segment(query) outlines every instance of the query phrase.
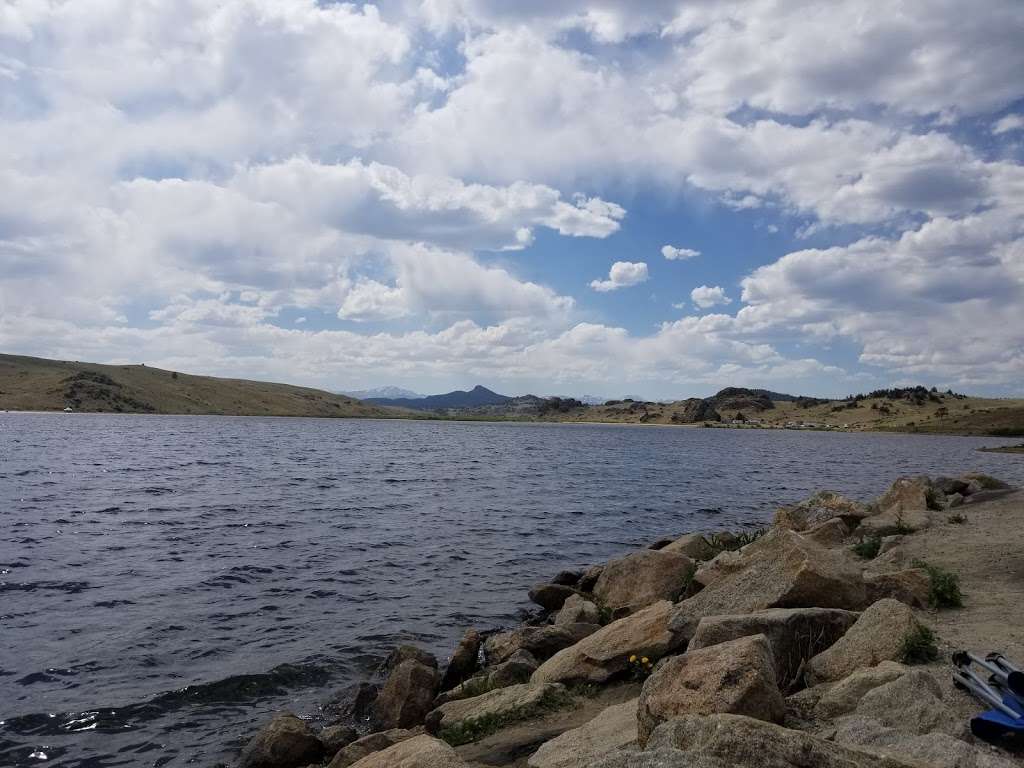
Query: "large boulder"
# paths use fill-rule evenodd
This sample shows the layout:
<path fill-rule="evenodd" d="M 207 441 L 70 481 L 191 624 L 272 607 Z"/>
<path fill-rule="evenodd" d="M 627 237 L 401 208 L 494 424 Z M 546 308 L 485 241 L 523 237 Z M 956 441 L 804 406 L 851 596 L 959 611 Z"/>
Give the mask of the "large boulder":
<path fill-rule="evenodd" d="M 307 723 L 291 713 L 281 713 L 276 716 L 256 734 L 243 750 L 239 759 L 239 768 L 297 768 L 318 761 L 323 753 L 322 744 Z"/>
<path fill-rule="evenodd" d="M 694 571 L 694 561 L 683 554 L 661 550 L 642 550 L 607 563 L 594 588 L 594 595 L 608 608 L 618 615 L 634 612 L 660 600 L 675 600 L 685 589 Z"/>
<path fill-rule="evenodd" d="M 866 601 L 866 592 L 860 569 L 855 566 L 846 552 L 826 549 L 787 529 L 775 528 L 744 548 L 737 559 L 728 563 L 717 576 L 698 593 L 677 605 L 669 628 L 687 640 L 692 637 L 701 618 L 715 615 L 745 613 L 776 607 L 812 607 L 860 609 Z"/>
<path fill-rule="evenodd" d="M 426 721 L 428 731 L 436 734 L 451 729 L 463 729 L 471 726 L 476 721 L 507 718 L 511 720 L 524 719 L 567 702 L 568 694 L 564 686 L 556 683 L 530 683 L 494 690 L 472 698 L 449 701 L 431 712 Z"/>
<path fill-rule="evenodd" d="M 865 694 L 872 690 L 895 680 L 910 671 L 908 667 L 893 661 L 884 661 L 876 666 L 859 670 L 832 685 L 822 685 L 828 689 L 822 692 L 814 707 L 814 713 L 817 718 L 823 720 L 832 719 L 853 712 Z"/>
<path fill-rule="evenodd" d="M 827 548 L 835 547 L 844 543 L 850 532 L 848 525 L 839 516 L 820 523 L 803 532 L 805 538 L 817 544 Z"/>
<path fill-rule="evenodd" d="M 595 760 L 607 754 L 631 745 L 637 741 L 637 714 L 638 700 L 634 700 L 610 707 L 582 726 L 568 731 L 542 745 L 528 760 L 528 768 L 589 768 Z"/>
<path fill-rule="evenodd" d="M 498 664 L 506 660 L 519 650 L 525 650 L 538 659 L 546 659 L 563 649 L 571 646 L 600 629 L 600 625 L 576 623 L 535 627 L 529 626 L 506 632 L 491 635 L 484 643 L 484 652 L 489 664 Z"/>
<path fill-rule="evenodd" d="M 575 589 L 569 586 L 551 583 L 536 585 L 529 592 L 530 600 L 540 606 L 546 611 L 551 612 L 557 611 L 561 608 L 568 598 L 579 593 Z"/>
<path fill-rule="evenodd" d="M 882 496 L 875 503 L 876 508 L 882 513 L 901 511 L 905 512 L 924 511 L 929 508 L 929 499 L 931 495 L 939 491 L 933 485 L 929 478 L 925 476 L 898 478 Z"/>
<path fill-rule="evenodd" d="M 371 733 L 347 745 L 337 752 L 329 764 L 327 768 L 348 768 L 369 755 L 387 749 L 400 742 L 413 738 L 421 733 L 413 730 L 403 729 L 390 729 L 390 730 Z"/>
<path fill-rule="evenodd" d="M 575 681 L 603 682 L 627 669 L 630 655 L 644 656 L 657 659 L 678 648 L 682 642 L 667 628 L 673 606 L 669 601 L 661 601 L 631 615 L 611 623 L 572 646 L 564 649 L 542 664 L 530 679 L 536 683 Z"/>
<path fill-rule="evenodd" d="M 698 561 L 705 561 L 710 559 L 716 554 L 714 549 L 702 533 L 691 533 L 682 536 L 672 541 L 662 548 L 661 551 L 681 554 Z"/>
<path fill-rule="evenodd" d="M 574 594 L 567 599 L 555 617 L 554 623 L 558 625 L 581 623 L 595 625 L 600 624 L 600 615 L 597 605 L 578 594 Z"/>
<path fill-rule="evenodd" d="M 391 670 L 373 705 L 371 721 L 376 731 L 398 728 L 410 728 L 422 723 L 425 716 L 432 708 L 440 683 L 436 660 L 431 656 L 405 655 Z"/>
<path fill-rule="evenodd" d="M 479 666 L 479 654 L 482 642 L 482 638 L 479 632 L 472 628 L 467 630 L 454 650 L 441 682 L 440 690 L 448 690 L 462 683 L 474 674 Z"/>
<path fill-rule="evenodd" d="M 690 652 L 742 637 L 761 634 L 767 638 L 770 644 L 777 681 L 782 691 L 790 688 L 796 681 L 806 661 L 830 646 L 846 633 L 858 618 L 859 613 L 838 609 L 814 608 L 797 608 L 793 609 L 769 609 L 749 614 L 706 617 L 701 619 L 688 647 Z"/>
<path fill-rule="evenodd" d="M 616 751 L 592 763 L 593 768 L 927 768 L 926 764 L 914 761 L 906 761 L 872 751 L 856 749 L 831 742 L 802 731 L 791 730 L 769 722 L 734 714 L 715 714 L 707 716 L 686 715 L 671 720 L 659 726 L 651 736 L 643 752 Z"/>
<path fill-rule="evenodd" d="M 383 750 L 370 754 L 354 764 L 352 768 L 462 768 L 467 765 L 450 746 L 439 740 L 426 735 L 420 735 L 400 742 Z"/>
<path fill-rule="evenodd" d="M 661 663 L 643 685 L 638 708 L 638 741 L 644 745 L 653 731 L 660 723 L 682 715 L 725 713 L 738 714 L 779 723 L 785 714 L 785 703 L 777 685 L 771 647 L 766 637 L 759 634 L 722 643 L 673 657 Z"/>
<path fill-rule="evenodd" d="M 893 599 L 883 599 L 873 604 L 863 612 L 847 633 L 829 648 L 813 657 L 807 664 L 804 676 L 809 686 L 839 680 L 860 669 L 874 666 L 885 660 L 895 660 L 899 658 L 905 637 L 916 628 L 917 622 L 911 609 L 905 604 Z"/>

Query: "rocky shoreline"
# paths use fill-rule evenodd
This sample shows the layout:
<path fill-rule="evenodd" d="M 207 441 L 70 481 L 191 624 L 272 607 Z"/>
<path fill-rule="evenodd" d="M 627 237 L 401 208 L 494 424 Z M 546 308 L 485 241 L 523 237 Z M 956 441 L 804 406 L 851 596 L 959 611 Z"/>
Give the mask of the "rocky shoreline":
<path fill-rule="evenodd" d="M 945 645 L 933 627 L 943 612 L 964 610 L 958 574 L 912 555 L 928 537 L 969 524 L 965 511 L 1020 512 L 1011 525 L 1024 523 L 1024 495 L 989 476 L 970 474 L 955 478 L 900 477 L 880 498 L 866 505 L 827 491 L 776 512 L 771 528 L 753 533 L 688 533 L 580 572 L 565 571 L 529 591 L 538 613 L 520 627 L 488 634 L 469 628 L 443 667 L 432 655 L 409 645 L 396 648 L 385 663 L 380 687 L 362 686 L 336 723 L 318 731 L 289 712 L 276 715 L 241 752 L 240 768 L 457 768 L 511 764 L 531 768 L 812 768 L 925 768 L 1008 768 L 1023 764 L 1020 754 L 972 740 L 963 711 L 974 705 L 965 695 L 950 691 L 940 666 Z M 1021 616 L 1020 603 L 1002 606 L 1007 616 Z"/>

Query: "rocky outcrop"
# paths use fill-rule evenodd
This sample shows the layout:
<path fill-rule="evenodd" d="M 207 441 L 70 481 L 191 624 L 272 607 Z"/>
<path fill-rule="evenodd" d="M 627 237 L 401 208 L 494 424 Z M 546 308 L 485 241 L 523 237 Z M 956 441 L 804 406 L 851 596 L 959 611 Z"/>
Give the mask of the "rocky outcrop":
<path fill-rule="evenodd" d="M 383 750 L 372 753 L 353 764 L 353 768 L 462 768 L 467 765 L 452 748 L 442 741 L 426 735 L 420 735 L 400 742 Z"/>
<path fill-rule="evenodd" d="M 371 721 L 377 731 L 399 728 L 410 728 L 420 724 L 431 709 L 440 683 L 436 658 L 408 645 L 393 654 L 389 662 L 390 672 L 373 705 Z"/>
<path fill-rule="evenodd" d="M 801 731 L 791 730 L 769 722 L 734 714 L 715 714 L 710 716 L 688 715 L 679 717 L 662 724 L 653 732 L 644 751 L 631 753 L 626 751 L 614 752 L 593 763 L 593 768 L 927 768 L 923 763 L 901 760 L 872 751 L 856 749 L 831 742 Z"/>
<path fill-rule="evenodd" d="M 531 654 L 523 650 L 519 650 L 503 662 L 453 688 L 438 695 L 434 702 L 434 709 L 448 702 L 477 696 L 485 692 L 528 682 L 540 664 Z"/>
<path fill-rule="evenodd" d="M 466 631 L 454 651 L 445 672 L 440 686 L 440 690 L 448 690 L 460 684 L 472 676 L 480 666 L 478 661 L 482 640 L 480 633 L 471 628 Z"/>
<path fill-rule="evenodd" d="M 699 398 L 690 398 L 675 406 L 671 418 L 672 423 L 677 424 L 694 423 L 708 421 L 717 422 L 721 421 L 721 416 L 710 401 Z"/>
<path fill-rule="evenodd" d="M 488 663 L 492 665 L 501 663 L 520 650 L 525 650 L 539 660 L 547 659 L 563 649 L 571 646 L 600 629 L 600 625 L 576 623 L 534 627 L 524 627 L 490 636 L 484 643 L 484 650 Z"/>
<path fill-rule="evenodd" d="M 966 742 L 944 733 L 934 733 L 911 735 L 894 728 L 890 728 L 868 718 L 852 717 L 845 719 L 837 730 L 829 734 L 839 743 L 863 749 L 871 749 L 930 768 L 1015 768 L 1018 764 L 991 753 L 984 747 Z"/>
<path fill-rule="evenodd" d="M 894 599 L 883 599 L 866 609 L 845 635 L 829 648 L 808 661 L 805 675 L 808 685 L 840 680 L 860 669 L 874 666 L 883 661 L 897 660 L 900 655 L 904 639 L 916 626 L 917 622 L 910 607 Z"/>
<path fill-rule="evenodd" d="M 849 526 L 854 527 L 872 512 L 866 505 L 848 499 L 840 494 L 830 491 L 821 491 L 804 500 L 792 505 L 782 507 L 776 511 L 773 526 L 802 532 L 835 518 L 839 518 Z"/>
<path fill-rule="evenodd" d="M 603 682 L 627 669 L 630 655 L 645 656 L 656 660 L 682 645 L 679 638 L 670 631 L 668 625 L 673 606 L 669 601 L 661 601 L 631 615 L 613 622 L 578 643 L 559 652 L 540 666 L 530 679 L 535 683 L 578 681 Z"/>
<path fill-rule="evenodd" d="M 598 758 L 631 745 L 637 741 L 637 714 L 638 700 L 634 699 L 628 702 L 610 707 L 582 726 L 568 731 L 542 745 L 528 760 L 528 768 L 589 768 Z"/>
<path fill-rule="evenodd" d="M 811 658 L 831 646 L 854 624 L 860 614 L 855 612 L 838 609 L 810 608 L 770 609 L 749 614 L 706 617 L 701 619 L 688 647 L 688 652 L 712 646 L 746 636 L 763 634 L 770 644 L 775 672 L 780 689 L 786 690 L 796 683 L 805 663 Z"/>
<path fill-rule="evenodd" d="M 428 731 L 432 733 L 440 733 L 447 729 L 463 727 L 472 722 L 487 718 L 509 717 L 513 719 L 535 710 L 548 707 L 553 701 L 568 696 L 565 687 L 556 683 L 546 683 L 538 684 L 528 683 L 491 691 L 475 697 L 448 702 L 435 709 L 427 716 L 426 723 Z"/>
<path fill-rule="evenodd" d="M 282 713 L 277 715 L 257 733 L 242 751 L 239 761 L 240 768 L 297 768 L 318 761 L 323 753 L 322 744 L 306 722 L 290 713 Z"/>
<path fill-rule="evenodd" d="M 725 713 L 739 714 L 774 722 L 781 722 L 785 709 L 785 703 L 777 685 L 770 644 L 763 634 L 734 640 L 672 657 L 660 664 L 644 684 L 638 706 L 638 741 L 644 745 L 653 731 L 660 723 L 682 715 Z"/>
<path fill-rule="evenodd" d="M 730 560 L 699 593 L 681 602 L 674 611 L 670 629 L 687 640 L 693 635 L 701 618 L 714 615 L 746 613 L 773 607 L 816 607 L 858 609 L 866 602 L 866 591 L 860 571 L 843 551 L 825 549 L 788 529 L 776 528 L 742 549 L 738 558 Z"/>
<path fill-rule="evenodd" d="M 631 613 L 661 600 L 674 600 L 682 593 L 694 571 L 694 560 L 684 555 L 663 550 L 642 550 L 607 563 L 593 590 L 595 596 L 616 615 Z"/>
<path fill-rule="evenodd" d="M 573 594 L 565 602 L 553 621 L 556 625 L 582 623 L 595 625 L 600 623 L 600 614 L 596 604 L 577 594 Z"/>
<path fill-rule="evenodd" d="M 327 768 L 348 768 L 369 755 L 387 749 L 396 744 L 421 734 L 422 730 L 393 729 L 385 731 L 372 733 L 353 742 L 337 752 Z"/>
<path fill-rule="evenodd" d="M 889 682 L 876 687 L 864 694 L 858 703 L 854 713 L 859 716 L 872 719 L 888 727 L 892 727 L 913 735 L 940 732 L 959 738 L 967 735 L 966 725 L 943 700 L 942 686 L 927 672 L 919 668 L 908 671 Z"/>

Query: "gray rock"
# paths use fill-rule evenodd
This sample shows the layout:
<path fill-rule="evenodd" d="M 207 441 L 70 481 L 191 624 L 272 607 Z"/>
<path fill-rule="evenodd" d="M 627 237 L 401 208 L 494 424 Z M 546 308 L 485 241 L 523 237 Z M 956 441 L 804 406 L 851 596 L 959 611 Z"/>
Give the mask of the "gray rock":
<path fill-rule="evenodd" d="M 345 725 L 335 725 L 324 728 L 319 735 L 319 739 L 323 746 L 325 755 L 329 756 L 333 756 L 341 749 L 354 741 L 358 738 L 358 734 L 353 727 Z"/>
<path fill-rule="evenodd" d="M 580 579 L 583 575 L 583 571 L 569 570 L 560 571 L 552 580 L 553 584 L 567 586 L 576 586 Z"/>
<path fill-rule="evenodd" d="M 842 518 L 836 517 L 820 523 L 809 529 L 803 534 L 807 539 L 824 547 L 833 547 L 841 545 L 849 535 L 850 529 Z"/>
<path fill-rule="evenodd" d="M 597 605 L 575 593 L 567 599 L 555 618 L 554 623 L 559 625 L 580 623 L 596 625 L 600 623 L 600 617 Z"/>
<path fill-rule="evenodd" d="M 785 703 L 777 685 L 771 647 L 766 637 L 759 634 L 733 640 L 672 657 L 661 663 L 643 685 L 637 714 L 639 744 L 644 745 L 656 727 L 661 723 L 683 715 L 725 713 L 737 714 L 780 723 L 785 713 Z"/>
<path fill-rule="evenodd" d="M 491 670 L 488 676 L 488 680 L 490 688 L 500 688 L 527 682 L 539 666 L 538 660 L 529 652 L 521 649 Z"/>
<path fill-rule="evenodd" d="M 469 768 L 466 764 L 450 746 L 439 740 L 426 735 L 418 735 L 366 756 L 354 764 L 354 768 Z"/>
<path fill-rule="evenodd" d="M 596 565 L 586 570 L 577 583 L 577 589 L 583 592 L 592 592 L 604 568 L 604 565 Z"/>
<path fill-rule="evenodd" d="M 817 686 L 814 690 L 828 687 L 819 696 L 814 706 L 814 713 L 817 718 L 825 720 L 834 718 L 853 712 L 865 694 L 872 690 L 895 680 L 907 672 L 910 668 L 893 661 L 884 661 L 878 665 L 857 671 L 830 686 Z"/>
<path fill-rule="evenodd" d="M 806 662 L 835 643 L 852 626 L 860 615 L 855 612 L 838 609 L 813 608 L 769 609 L 749 614 L 713 616 L 701 619 L 688 647 L 689 652 L 745 636 L 764 634 L 770 643 L 775 671 L 780 688 L 786 691 L 796 682 Z"/>
<path fill-rule="evenodd" d="M 410 728 L 422 723 L 425 716 L 431 709 L 439 687 L 440 679 L 436 666 L 428 666 L 415 658 L 408 657 L 393 667 L 373 706 L 371 720 L 376 730 L 385 730 L 397 728 Z"/>
<path fill-rule="evenodd" d="M 699 561 L 705 561 L 711 559 L 715 554 L 714 550 L 703 534 L 699 533 L 690 533 L 672 541 L 663 547 L 662 551 L 678 553 Z"/>
<path fill-rule="evenodd" d="M 558 611 L 569 597 L 578 594 L 574 588 L 557 584 L 542 584 L 536 586 L 529 591 L 529 599 L 549 612 Z"/>
<path fill-rule="evenodd" d="M 916 608 L 925 608 L 929 605 L 930 587 L 930 577 L 927 571 L 917 568 L 911 568 L 898 571 L 874 574 L 866 573 L 864 579 L 869 601 L 874 602 L 887 598 L 894 599 Z"/>
<path fill-rule="evenodd" d="M 854 714 L 872 719 L 882 724 L 912 735 L 940 732 L 959 738 L 967 735 L 966 725 L 943 700 L 942 687 L 928 672 L 919 669 L 909 670 L 892 681 L 876 687 L 864 694 L 858 703 Z"/>
<path fill-rule="evenodd" d="M 256 734 L 243 750 L 239 759 L 239 768 L 298 768 L 319 760 L 323 754 L 323 746 L 308 724 L 291 713 L 281 713 L 276 716 Z"/>
<path fill-rule="evenodd" d="M 453 652 L 451 659 L 446 669 L 440 686 L 441 690 L 448 690 L 460 684 L 472 676 L 477 670 L 479 666 L 479 654 L 482 642 L 481 634 L 472 628 L 467 630 Z"/>
<path fill-rule="evenodd" d="M 476 697 L 447 702 L 430 713 L 426 721 L 428 732 L 439 733 L 449 728 L 465 726 L 473 721 L 487 718 L 522 715 L 533 710 L 545 708 L 555 701 L 568 696 L 565 687 L 559 684 L 521 684 L 491 691 Z"/>
<path fill-rule="evenodd" d="M 392 729 L 387 731 L 372 733 L 355 741 L 339 750 L 329 764 L 327 768 L 348 768 L 365 758 L 369 755 L 387 749 L 396 744 L 414 737 L 418 735 L 416 731 L 404 729 Z"/>
<path fill-rule="evenodd" d="M 506 660 L 519 650 L 525 650 L 540 660 L 549 658 L 560 650 L 571 646 L 600 629 L 598 624 L 562 624 L 537 627 L 523 627 L 507 632 L 492 635 L 484 642 L 484 652 L 489 664 L 497 664 Z"/>

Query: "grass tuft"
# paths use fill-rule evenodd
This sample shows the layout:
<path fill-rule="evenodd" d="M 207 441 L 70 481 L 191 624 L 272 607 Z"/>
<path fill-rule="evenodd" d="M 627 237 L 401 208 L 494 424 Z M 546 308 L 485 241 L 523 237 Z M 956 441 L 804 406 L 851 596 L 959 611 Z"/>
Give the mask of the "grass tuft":
<path fill-rule="evenodd" d="M 923 569 L 928 573 L 930 581 L 929 598 L 929 603 L 933 609 L 952 608 L 960 608 L 963 604 L 963 597 L 960 587 L 959 576 L 940 567 L 931 565 L 922 560 L 916 560 L 912 562 L 915 567 Z"/>
<path fill-rule="evenodd" d="M 900 660 L 905 664 L 911 665 L 918 664 L 925 664 L 935 661 L 940 657 L 935 634 L 931 629 L 921 624 L 917 624 L 914 629 L 907 633 L 903 639 L 900 651 Z"/>
<path fill-rule="evenodd" d="M 877 536 L 867 536 L 862 538 L 850 548 L 860 559 L 869 560 L 874 559 L 879 553 L 881 545 L 881 538 Z"/>
<path fill-rule="evenodd" d="M 533 705 L 517 707 L 500 713 L 494 713 L 463 721 L 455 725 L 444 728 L 438 733 L 438 737 L 453 747 L 459 746 L 480 740 L 514 723 L 534 718 L 568 706 L 574 701 L 574 697 L 568 691 L 561 690 L 548 693 Z"/>

